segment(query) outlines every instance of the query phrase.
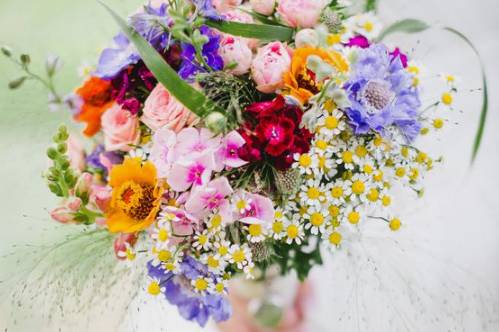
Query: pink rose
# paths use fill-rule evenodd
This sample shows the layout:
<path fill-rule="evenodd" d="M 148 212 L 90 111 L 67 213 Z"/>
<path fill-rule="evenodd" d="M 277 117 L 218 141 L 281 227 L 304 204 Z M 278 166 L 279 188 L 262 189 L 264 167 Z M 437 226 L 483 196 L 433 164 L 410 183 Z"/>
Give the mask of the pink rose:
<path fill-rule="evenodd" d="M 253 55 L 251 50 L 248 46 L 247 43 L 240 38 L 238 38 L 231 36 L 226 36 L 222 41 L 220 46 L 219 53 L 223 60 L 226 65 L 234 64 L 238 65 L 231 69 L 230 68 L 230 72 L 235 75 L 241 75 L 246 73 L 249 71 L 251 64 Z"/>
<path fill-rule="evenodd" d="M 233 8 L 238 6 L 241 5 L 242 1 L 243 0 L 212 0 L 212 3 L 215 8 L 218 12 L 222 13 Z"/>
<path fill-rule="evenodd" d="M 85 153 L 83 145 L 79 139 L 73 135 L 70 134 L 67 143 L 67 153 L 70 163 L 71 167 L 77 170 L 82 171 L 85 167 L 86 164 Z"/>
<path fill-rule="evenodd" d="M 323 0 L 280 0 L 277 10 L 284 23 L 291 27 L 308 28 L 314 27 L 318 22 L 321 13 L 328 1 Z"/>
<path fill-rule="evenodd" d="M 121 108 L 119 104 L 115 104 L 103 114 L 101 120 L 105 146 L 107 151 L 114 151 L 118 150 L 125 151 L 129 151 L 133 148 L 129 145 L 136 145 L 140 138 L 139 121 L 137 117 L 126 110 Z"/>
<path fill-rule="evenodd" d="M 228 21 L 242 23 L 251 24 L 255 23 L 253 17 L 249 14 L 243 11 L 238 9 L 234 9 L 226 12 L 224 14 L 225 19 Z M 242 38 L 240 39 L 246 41 L 248 45 L 253 51 L 254 48 L 255 50 L 258 45 L 258 40 L 256 39 L 246 38 Z"/>
<path fill-rule="evenodd" d="M 164 88 L 162 84 L 157 84 L 145 102 L 141 121 L 154 131 L 164 127 L 172 130 L 178 132 L 185 127 L 193 124 L 198 120 L 197 116 L 186 108 Z"/>
<path fill-rule="evenodd" d="M 253 10 L 257 13 L 264 15 L 270 15 L 274 12 L 275 6 L 275 0 L 250 0 L 250 3 Z"/>
<path fill-rule="evenodd" d="M 252 75 L 253 80 L 256 82 L 258 90 L 264 93 L 272 93 L 283 86 L 283 75 L 290 69 L 291 61 L 291 57 L 285 45 L 280 42 L 273 42 L 259 49 L 255 58 L 253 59 L 251 67 Z"/>
<path fill-rule="evenodd" d="M 82 203 L 81 199 L 77 197 L 70 197 L 62 206 L 52 210 L 50 214 L 52 219 L 61 223 L 67 224 L 68 223 L 76 223 L 75 217 L 75 213 L 79 210 Z"/>

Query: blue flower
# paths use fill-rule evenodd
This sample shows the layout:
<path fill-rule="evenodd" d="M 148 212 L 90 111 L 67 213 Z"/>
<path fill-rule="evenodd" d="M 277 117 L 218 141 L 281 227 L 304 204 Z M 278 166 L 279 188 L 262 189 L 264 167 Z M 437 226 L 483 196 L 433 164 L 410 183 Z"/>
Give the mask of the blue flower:
<path fill-rule="evenodd" d="M 222 58 L 218 53 L 220 42 L 220 36 L 206 26 L 201 26 L 200 33 L 208 37 L 208 42 L 203 45 L 202 50 L 202 55 L 207 64 L 214 70 L 218 71 L 223 69 L 224 63 Z M 179 72 L 180 77 L 191 82 L 193 80 L 195 75 L 199 72 L 205 72 L 206 70 L 202 65 L 197 62 L 196 57 L 196 51 L 194 46 L 187 43 L 183 43 L 181 56 L 182 62 Z"/>
<path fill-rule="evenodd" d="M 218 20 L 223 20 L 222 16 L 218 14 L 217 10 L 213 7 L 212 0 L 193 0 L 192 2 L 196 7 L 202 16 L 203 16 L 210 19 L 220 21 Z"/>
<path fill-rule="evenodd" d="M 159 8 L 155 8 L 150 5 L 144 7 L 144 11 L 130 17 L 130 23 L 132 27 L 158 50 L 163 50 L 168 46 L 169 36 L 165 31 L 165 26 L 168 26 L 170 20 L 168 16 L 166 4 L 162 4 Z M 124 69 L 139 62 L 140 57 L 137 51 L 124 34 L 120 33 L 114 39 L 115 46 L 104 50 L 101 55 L 94 75 L 103 79 L 113 79 Z"/>
<path fill-rule="evenodd" d="M 190 282 L 201 277 L 214 279 L 214 275 L 208 271 L 208 267 L 190 256 L 185 256 L 180 265 L 180 273 L 176 274 L 164 270 L 161 265 L 155 266 L 150 261 L 148 264 L 148 272 L 149 276 L 157 281 L 162 286 L 164 295 L 170 304 L 177 306 L 180 315 L 185 319 L 197 322 L 199 325 L 204 327 L 211 316 L 217 322 L 228 320 L 232 313 L 230 303 L 227 298 L 221 295 L 207 293 L 203 295 L 195 292 L 190 287 Z"/>
<path fill-rule="evenodd" d="M 419 133 L 421 126 L 418 120 L 418 110 L 421 105 L 418 90 L 413 85 L 412 76 L 405 70 L 400 57 L 392 57 L 386 47 L 381 44 L 373 44 L 368 48 L 359 50 L 358 58 L 352 69 L 350 80 L 345 85 L 351 104 L 351 106 L 345 110 L 355 134 L 365 134 L 372 130 L 386 136 L 390 127 L 397 127 L 408 143 L 413 141 Z"/>

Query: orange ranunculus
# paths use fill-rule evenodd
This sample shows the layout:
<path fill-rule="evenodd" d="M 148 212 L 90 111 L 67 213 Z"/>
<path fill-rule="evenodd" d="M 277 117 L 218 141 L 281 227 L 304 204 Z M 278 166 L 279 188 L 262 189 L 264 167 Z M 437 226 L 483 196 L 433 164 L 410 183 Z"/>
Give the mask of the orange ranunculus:
<path fill-rule="evenodd" d="M 292 57 L 291 70 L 284 75 L 284 82 L 289 94 L 301 101 L 302 103 L 306 103 L 309 99 L 320 91 L 321 87 L 321 83 L 316 82 L 314 73 L 307 68 L 307 61 L 308 57 L 314 55 L 319 57 L 324 61 L 335 68 L 339 72 L 343 73 L 349 70 L 348 63 L 340 53 L 335 51 L 328 51 L 323 49 L 310 47 L 303 47 L 295 50 Z"/>
<path fill-rule="evenodd" d="M 77 121 L 88 123 L 83 133 L 88 136 L 93 136 L 101 129 L 101 115 L 109 108 L 113 105 L 112 95 L 111 97 L 112 87 L 111 82 L 95 77 L 90 77 L 81 87 L 76 90 L 76 94 L 82 99 L 83 104 L 79 114 L 75 117 Z"/>
<path fill-rule="evenodd" d="M 133 233 L 143 230 L 150 226 L 154 221 L 160 208 L 161 200 L 163 189 L 162 185 L 158 183 L 156 169 L 154 165 L 148 161 L 143 163 L 140 158 L 126 158 L 122 165 L 115 165 L 110 172 L 110 179 L 109 183 L 112 188 L 112 195 L 108 210 L 106 212 L 107 224 L 110 232 Z"/>

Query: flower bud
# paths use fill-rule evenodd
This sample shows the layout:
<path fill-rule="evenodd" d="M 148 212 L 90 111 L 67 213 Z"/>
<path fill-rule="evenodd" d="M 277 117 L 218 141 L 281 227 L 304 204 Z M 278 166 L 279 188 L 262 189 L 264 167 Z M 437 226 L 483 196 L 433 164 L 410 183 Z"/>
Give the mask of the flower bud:
<path fill-rule="evenodd" d="M 299 31 L 296 35 L 295 39 L 295 43 L 297 48 L 307 47 L 317 47 L 319 44 L 319 36 L 317 32 L 313 29 L 304 29 Z"/>
<path fill-rule="evenodd" d="M 205 123 L 208 129 L 214 133 L 217 134 L 221 133 L 226 128 L 227 124 L 227 119 L 224 115 L 219 112 L 211 112 L 205 119 Z"/>
<path fill-rule="evenodd" d="M 80 197 L 89 193 L 93 180 L 93 175 L 89 173 L 85 172 L 81 174 L 76 183 L 75 189 L 76 195 Z"/>
<path fill-rule="evenodd" d="M 0 51 L 3 52 L 1 53 L 8 57 L 11 57 L 12 53 L 12 51 L 10 47 L 3 45 L 0 47 Z"/>
<path fill-rule="evenodd" d="M 46 71 L 49 77 L 51 77 L 62 67 L 62 63 L 59 57 L 54 55 L 49 55 L 51 56 L 48 56 L 45 63 Z"/>

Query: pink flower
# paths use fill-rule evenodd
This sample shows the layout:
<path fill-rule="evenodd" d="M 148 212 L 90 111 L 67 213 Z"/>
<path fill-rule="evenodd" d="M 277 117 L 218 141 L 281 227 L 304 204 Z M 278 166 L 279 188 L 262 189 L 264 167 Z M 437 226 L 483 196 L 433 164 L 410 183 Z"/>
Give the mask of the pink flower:
<path fill-rule="evenodd" d="M 89 200 L 91 203 L 103 212 L 106 212 L 109 206 L 109 205 L 111 198 L 112 192 L 112 188 L 108 186 L 97 185 L 93 185 L 91 188 Z"/>
<path fill-rule="evenodd" d="M 89 173 L 85 172 L 79 176 L 75 186 L 75 191 L 76 195 L 81 197 L 81 195 L 87 194 L 90 190 L 93 180 L 93 175 Z"/>
<path fill-rule="evenodd" d="M 185 205 L 186 210 L 190 213 L 199 218 L 204 218 L 211 212 L 227 206 L 229 203 L 226 197 L 234 193 L 226 177 L 220 177 L 209 182 L 206 186 L 200 187 L 196 187 L 192 192 Z"/>
<path fill-rule="evenodd" d="M 80 140 L 75 136 L 70 134 L 67 143 L 67 153 L 70 163 L 71 167 L 77 170 L 82 171 L 85 167 L 86 164 L 84 147 Z"/>
<path fill-rule="evenodd" d="M 241 10 L 237 9 L 233 9 L 228 11 L 223 14 L 224 18 L 228 21 L 242 23 L 250 24 L 254 23 L 254 21 L 253 17 L 249 14 Z M 245 38 L 240 38 L 241 40 L 246 42 L 251 50 L 253 50 L 257 48 L 259 42 L 257 39 Z M 229 35 L 225 34 L 223 35 L 227 36 Z"/>
<path fill-rule="evenodd" d="M 242 75 L 248 72 L 250 68 L 252 60 L 253 55 L 251 49 L 248 47 L 247 42 L 242 40 L 242 39 L 227 35 L 222 41 L 219 50 L 219 54 L 223 60 L 226 65 L 235 64 L 236 66 L 228 71 L 232 73 L 232 74 L 237 75 Z"/>
<path fill-rule="evenodd" d="M 199 224 L 199 219 L 190 214 L 183 210 L 172 206 L 168 206 L 163 210 L 163 214 L 169 214 L 173 215 L 172 228 L 174 236 L 183 237 L 192 235 L 197 228 L 198 230 Z"/>
<path fill-rule="evenodd" d="M 276 1 L 274 0 L 250 0 L 250 3 L 253 10 L 257 13 L 264 15 L 271 15 L 274 11 Z"/>
<path fill-rule="evenodd" d="M 176 134 L 171 130 L 165 127 L 155 132 L 152 139 L 152 146 L 150 159 L 156 166 L 159 178 L 164 178 L 168 177 L 171 167 L 173 160 L 173 149 L 176 143 L 177 139 Z"/>
<path fill-rule="evenodd" d="M 77 197 L 72 197 L 65 201 L 65 202 L 62 206 L 52 210 L 50 214 L 52 219 L 61 223 L 65 224 L 72 223 L 76 223 L 75 217 L 75 213 L 79 210 L 82 203 L 81 199 Z"/>
<path fill-rule="evenodd" d="M 212 3 L 215 8 L 218 12 L 222 13 L 232 8 L 239 6 L 242 2 L 242 0 L 212 0 Z"/>
<path fill-rule="evenodd" d="M 126 253 L 128 249 L 134 247 L 138 239 L 138 235 L 134 233 L 128 233 L 130 234 L 121 233 L 123 234 L 119 234 L 117 238 L 115 238 L 114 245 L 113 245 L 116 258 L 122 260 L 126 259 L 127 255 Z"/>
<path fill-rule="evenodd" d="M 236 195 L 235 203 L 236 207 L 235 220 L 238 220 L 243 223 L 250 224 L 263 224 L 268 225 L 273 222 L 275 212 L 272 201 L 268 198 L 257 194 L 254 194 L 243 191 Z"/>
<path fill-rule="evenodd" d="M 164 127 L 171 129 L 176 132 L 178 132 L 182 129 L 193 124 L 198 121 L 198 117 L 186 108 L 165 89 L 162 84 L 158 83 L 145 102 L 143 113 L 141 117 L 141 121 L 154 131 Z"/>
<path fill-rule="evenodd" d="M 190 160 L 208 151 L 213 151 L 217 150 L 220 144 L 220 136 L 213 136 L 213 133 L 206 129 L 184 128 L 177 136 L 177 142 L 174 149 L 174 159 L 179 160 Z"/>
<path fill-rule="evenodd" d="M 102 127 L 104 135 L 104 142 L 107 151 L 114 151 L 118 150 L 125 151 L 129 151 L 132 149 L 132 145 L 136 145 L 140 138 L 139 122 L 138 118 L 122 108 L 118 104 L 114 104 L 111 108 L 106 111 L 102 116 Z"/>
<path fill-rule="evenodd" d="M 174 191 L 181 192 L 185 191 L 192 186 L 202 186 L 208 182 L 215 167 L 214 155 L 211 153 L 205 153 L 190 161 L 177 162 L 172 167 L 167 182 Z"/>
<path fill-rule="evenodd" d="M 325 0 L 280 0 L 277 11 L 286 25 L 297 28 L 311 28 L 317 25 L 320 15 L 322 11 L 328 2 Z"/>
<path fill-rule="evenodd" d="M 222 138 L 222 142 L 220 147 L 216 154 L 216 166 L 215 170 L 220 171 L 226 166 L 233 168 L 237 168 L 242 166 L 246 164 L 247 162 L 241 159 L 238 152 L 239 150 L 246 142 L 242 136 L 236 131 L 232 131 Z"/>
<path fill-rule="evenodd" d="M 291 57 L 285 45 L 280 42 L 272 42 L 259 49 L 255 58 L 253 59 L 251 68 L 253 80 L 256 82 L 258 90 L 264 93 L 272 93 L 283 86 L 283 75 L 290 69 L 291 61 Z"/>

